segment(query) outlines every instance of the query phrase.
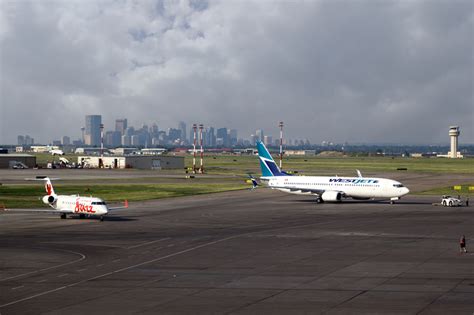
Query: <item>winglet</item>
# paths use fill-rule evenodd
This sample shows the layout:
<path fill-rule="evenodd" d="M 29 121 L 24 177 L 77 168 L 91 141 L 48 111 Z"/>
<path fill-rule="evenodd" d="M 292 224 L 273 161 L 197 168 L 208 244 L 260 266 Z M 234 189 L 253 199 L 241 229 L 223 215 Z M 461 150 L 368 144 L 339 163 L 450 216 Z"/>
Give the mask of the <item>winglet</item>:
<path fill-rule="evenodd" d="M 363 177 L 360 171 L 361 170 L 356 169 L 358 170 L 356 170 L 359 178 L 362 178 Z"/>

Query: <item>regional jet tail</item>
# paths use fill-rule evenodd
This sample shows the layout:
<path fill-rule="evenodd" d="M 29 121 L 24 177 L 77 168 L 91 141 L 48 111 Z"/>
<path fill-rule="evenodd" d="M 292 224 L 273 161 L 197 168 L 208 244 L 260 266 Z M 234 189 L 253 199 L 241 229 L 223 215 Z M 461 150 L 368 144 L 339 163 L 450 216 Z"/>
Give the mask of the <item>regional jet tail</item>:
<path fill-rule="evenodd" d="M 77 214 L 80 218 L 89 217 L 99 217 L 100 221 L 103 221 L 105 216 L 112 210 L 123 209 L 128 208 L 128 202 L 126 199 L 123 206 L 119 207 L 109 208 L 105 202 L 102 199 L 90 196 L 91 197 L 84 197 L 77 195 L 57 195 L 54 189 L 50 178 L 42 176 L 38 176 L 35 180 L 39 180 L 44 181 L 46 195 L 42 197 L 43 203 L 48 205 L 53 209 L 47 209 L 17 210 L 19 211 L 42 212 L 56 213 L 60 215 L 61 219 L 66 219 L 68 214 Z M 14 209 L 10 209 L 7 211 L 17 211 Z"/>
<path fill-rule="evenodd" d="M 257 142 L 257 146 L 262 174 L 261 178 L 270 188 L 279 190 L 290 193 L 316 195 L 318 202 L 330 201 L 335 202 L 340 201 L 344 198 L 350 198 L 360 200 L 365 200 L 378 198 L 385 199 L 390 199 L 391 203 L 403 196 L 408 194 L 409 190 L 400 183 L 394 180 L 381 178 L 364 178 L 359 171 L 357 177 L 346 177 L 306 176 L 292 176 L 280 170 L 265 146 L 262 142 Z"/>

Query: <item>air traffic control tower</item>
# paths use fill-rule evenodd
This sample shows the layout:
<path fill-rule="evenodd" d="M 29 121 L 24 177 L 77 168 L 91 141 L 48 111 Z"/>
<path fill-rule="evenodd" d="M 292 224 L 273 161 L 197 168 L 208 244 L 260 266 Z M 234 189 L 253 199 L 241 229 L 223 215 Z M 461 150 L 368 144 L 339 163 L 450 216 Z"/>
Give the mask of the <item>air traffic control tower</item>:
<path fill-rule="evenodd" d="M 451 158 L 458 158 L 462 157 L 458 152 L 458 136 L 460 135 L 460 131 L 458 126 L 450 126 L 449 135 L 451 140 L 450 151 L 448 155 Z"/>

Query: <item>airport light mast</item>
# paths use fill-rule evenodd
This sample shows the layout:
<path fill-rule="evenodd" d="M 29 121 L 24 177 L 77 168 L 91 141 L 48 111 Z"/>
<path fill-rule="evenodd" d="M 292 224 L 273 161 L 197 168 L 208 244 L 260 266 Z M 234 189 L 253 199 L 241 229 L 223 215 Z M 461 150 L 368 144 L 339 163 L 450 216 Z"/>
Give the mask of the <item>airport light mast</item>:
<path fill-rule="evenodd" d="M 196 138 L 197 128 L 197 124 L 193 124 L 194 135 L 193 148 L 193 173 L 196 173 Z"/>
<path fill-rule="evenodd" d="M 283 121 L 281 121 L 279 122 L 280 132 L 280 169 L 282 169 L 283 149 L 282 151 L 283 141 L 283 128 L 284 124 Z"/>
<path fill-rule="evenodd" d="M 204 128 L 203 124 L 199 124 L 199 128 L 200 132 L 199 131 L 200 147 L 200 167 L 199 171 L 202 175 L 204 173 L 203 154 L 203 126 Z"/>
<path fill-rule="evenodd" d="M 99 164 L 99 168 L 103 168 L 104 166 L 103 158 L 104 144 L 104 124 L 100 124 L 100 128 L 101 144 L 100 155 Z"/>

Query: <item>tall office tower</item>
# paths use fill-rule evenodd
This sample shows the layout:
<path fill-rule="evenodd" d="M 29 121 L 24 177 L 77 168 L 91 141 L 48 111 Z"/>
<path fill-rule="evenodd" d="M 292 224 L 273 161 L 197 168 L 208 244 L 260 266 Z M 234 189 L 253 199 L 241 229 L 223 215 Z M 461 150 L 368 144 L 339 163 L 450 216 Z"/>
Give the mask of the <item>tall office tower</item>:
<path fill-rule="evenodd" d="M 121 140 L 122 147 L 123 146 L 130 146 L 131 144 L 131 136 L 127 135 L 122 135 Z"/>
<path fill-rule="evenodd" d="M 168 137 L 169 141 L 174 142 L 179 139 L 181 139 L 181 131 L 180 129 L 170 128 L 168 130 Z"/>
<path fill-rule="evenodd" d="M 257 136 L 253 134 L 250 136 L 250 142 L 252 146 L 255 146 L 257 141 Z"/>
<path fill-rule="evenodd" d="M 25 145 L 25 137 L 22 135 L 18 135 L 17 140 L 17 144 L 20 145 Z"/>
<path fill-rule="evenodd" d="M 229 134 L 229 143 L 231 146 L 235 146 L 237 143 L 237 137 L 238 139 L 237 130 L 235 129 L 230 129 Z"/>
<path fill-rule="evenodd" d="M 259 129 L 255 131 L 255 136 L 257 137 L 257 141 L 259 141 L 263 142 L 264 140 L 264 134 L 263 130 Z"/>
<path fill-rule="evenodd" d="M 102 123 L 101 116 L 102 115 L 86 115 L 85 137 L 85 145 L 96 146 L 100 146 L 101 142 L 101 132 L 100 127 Z"/>
<path fill-rule="evenodd" d="M 28 135 L 25 135 L 25 143 L 23 144 L 28 145 L 33 145 L 34 143 L 34 138 L 32 138 Z"/>
<path fill-rule="evenodd" d="M 159 129 L 157 124 L 156 123 L 152 123 L 154 124 L 150 127 L 150 133 L 152 137 L 158 137 Z"/>
<path fill-rule="evenodd" d="M 121 144 L 122 140 L 122 136 L 120 132 L 118 131 L 108 131 L 105 133 L 105 137 L 104 141 L 106 146 L 109 147 L 119 147 Z"/>
<path fill-rule="evenodd" d="M 127 125 L 127 119 L 125 118 L 121 119 L 116 119 L 115 124 L 115 131 L 117 131 L 121 133 L 121 135 L 124 135 L 126 130 L 128 126 Z"/>
<path fill-rule="evenodd" d="M 62 139 L 62 145 L 70 145 L 71 141 L 70 142 L 70 137 L 66 136 L 63 136 Z"/>
<path fill-rule="evenodd" d="M 140 139 L 139 135 L 132 135 L 131 138 L 131 145 L 134 146 L 139 146 L 140 144 Z"/>
<path fill-rule="evenodd" d="M 264 137 L 264 141 L 263 141 L 266 146 L 270 146 L 274 144 L 272 143 L 273 139 L 272 136 L 267 135 L 265 136 Z"/>
<path fill-rule="evenodd" d="M 208 130 L 208 137 L 209 141 L 208 146 L 215 147 L 216 145 L 216 140 L 215 131 L 214 127 L 210 127 Z"/>
<path fill-rule="evenodd" d="M 228 146 L 229 144 L 228 137 L 228 133 L 227 128 L 218 128 L 216 134 L 216 143 L 217 145 Z"/>
<path fill-rule="evenodd" d="M 186 123 L 182 121 L 180 121 L 178 125 L 178 129 L 181 130 L 181 140 L 185 142 L 185 143 L 187 142 L 186 133 Z"/>

